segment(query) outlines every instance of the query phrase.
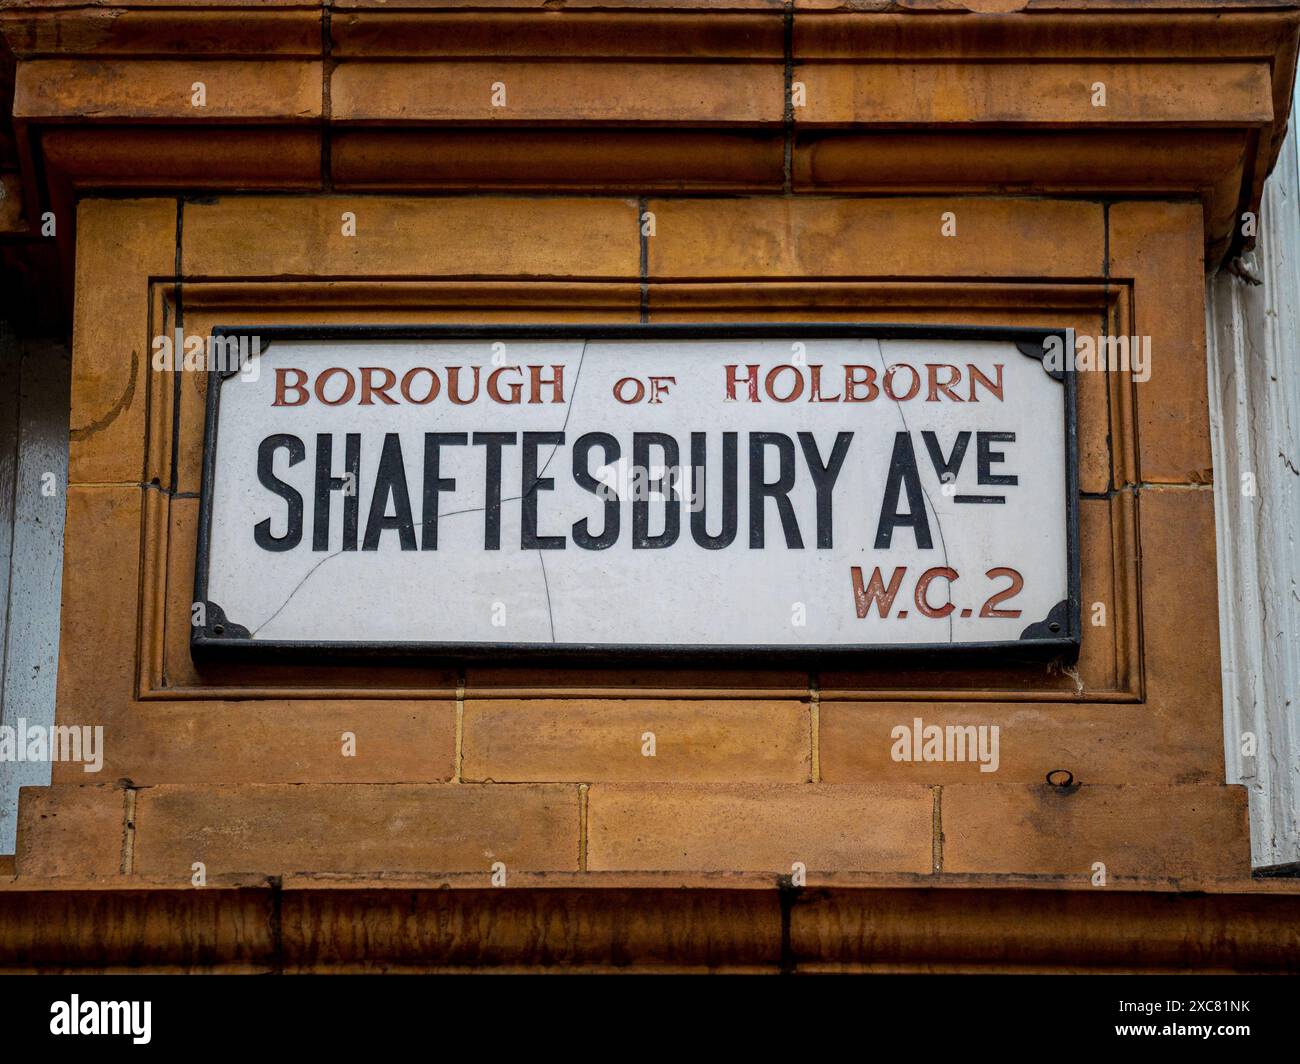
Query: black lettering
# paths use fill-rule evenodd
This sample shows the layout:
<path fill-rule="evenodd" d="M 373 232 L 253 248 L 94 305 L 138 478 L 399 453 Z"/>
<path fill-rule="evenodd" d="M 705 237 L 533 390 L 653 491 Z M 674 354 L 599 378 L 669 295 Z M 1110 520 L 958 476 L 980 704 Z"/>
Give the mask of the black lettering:
<path fill-rule="evenodd" d="M 895 437 L 879 523 L 874 545 L 877 550 L 890 549 L 894 527 L 902 526 L 912 527 L 918 547 L 922 549 L 932 549 L 933 545 L 910 432 L 898 432 Z M 909 512 L 901 513 L 897 510 L 901 488 L 906 487 Z"/>
<path fill-rule="evenodd" d="M 924 430 L 921 434 L 936 473 L 942 483 L 955 483 L 966 453 L 971 435 L 969 431 L 959 431 L 951 452 L 947 459 L 944 458 L 936 433 Z M 945 481 L 945 477 L 952 478 Z"/>
<path fill-rule="evenodd" d="M 765 538 L 765 499 L 770 497 L 776 501 L 787 548 L 802 549 L 804 545 L 793 508 L 787 496 L 795 481 L 795 456 L 793 439 L 783 433 L 753 432 L 750 436 L 749 473 L 750 495 L 750 549 L 763 549 Z M 764 458 L 765 448 L 770 445 L 778 448 L 780 475 L 774 483 L 765 483 Z"/>
<path fill-rule="evenodd" d="M 359 503 L 360 433 L 348 433 L 345 437 L 345 476 L 332 477 L 332 433 L 317 434 L 313 531 L 312 551 L 328 551 L 329 541 L 332 491 L 343 491 L 344 523 L 342 545 L 343 551 L 356 551 L 358 544 L 357 540 Z"/>
<path fill-rule="evenodd" d="M 692 488 L 698 503 L 691 509 L 690 520 L 692 537 L 698 545 L 710 550 L 724 549 L 734 541 L 738 525 L 738 459 L 737 432 L 723 432 L 722 513 L 722 528 L 718 535 L 712 536 L 707 533 L 706 498 L 707 479 L 706 474 L 706 433 L 696 432 L 691 435 Z"/>
<path fill-rule="evenodd" d="M 416 551 L 416 543 L 409 494 L 399 436 L 394 432 L 385 435 L 362 547 L 362 551 L 377 551 L 382 531 L 390 529 L 398 530 L 401 551 Z M 394 503 L 394 515 L 385 517 L 390 495 Z"/>
<path fill-rule="evenodd" d="M 1014 442 L 1016 437 L 1014 432 L 991 432 L 979 431 L 977 435 L 977 455 L 978 483 L 982 485 L 1018 485 L 1018 476 L 1007 474 L 994 474 L 990 472 L 991 464 L 1005 462 L 1004 452 L 991 450 L 989 445 L 995 442 Z"/>
<path fill-rule="evenodd" d="M 537 532 L 538 516 L 538 496 L 541 491 L 550 491 L 554 489 L 554 478 L 540 476 L 537 466 L 537 447 L 547 444 L 558 446 L 564 444 L 565 436 L 562 432 L 527 432 L 523 433 L 522 449 L 521 545 L 521 549 L 565 549 L 565 540 L 563 536 L 539 536 Z"/>
<path fill-rule="evenodd" d="M 485 432 L 473 434 L 472 445 L 485 447 L 485 550 L 500 550 L 502 447 L 508 445 L 516 445 L 517 433 Z"/>
<path fill-rule="evenodd" d="M 424 466 L 422 500 L 421 551 L 437 550 L 438 544 L 439 495 L 443 492 L 455 491 L 456 483 L 455 478 L 444 478 L 440 476 L 440 454 L 442 446 L 465 446 L 468 441 L 467 433 L 424 433 Z"/>
<path fill-rule="evenodd" d="M 575 522 L 572 527 L 572 539 L 581 549 L 596 550 L 606 549 L 614 544 L 619 536 L 621 515 L 619 503 L 613 488 L 594 477 L 590 471 L 590 451 L 598 446 L 603 449 L 604 457 L 603 465 L 610 466 L 622 456 L 618 440 L 610 433 L 592 432 L 580 436 L 573 445 L 572 460 L 573 475 L 577 484 L 585 490 L 606 498 L 603 507 L 604 524 L 599 536 L 591 535 L 587 517 Z"/>
<path fill-rule="evenodd" d="M 639 486 L 641 476 L 648 478 L 650 447 L 658 447 L 663 455 L 663 465 L 668 471 L 664 477 L 645 483 L 643 491 L 637 491 L 633 501 L 633 549 L 661 549 L 670 546 L 677 540 L 680 530 L 680 498 L 674 478 L 680 464 L 680 452 L 676 439 L 666 434 L 654 432 L 633 432 L 633 474 Z M 649 536 L 649 499 L 641 497 L 652 493 L 662 496 L 664 504 L 664 531 L 656 536 Z"/>
<path fill-rule="evenodd" d="M 798 436 L 816 491 L 817 521 L 817 545 L 819 549 L 830 549 L 833 545 L 833 517 L 832 498 L 834 486 L 842 467 L 853 436 L 852 432 L 838 432 L 830 457 L 823 466 L 814 436 L 808 432 L 800 432 Z"/>
<path fill-rule="evenodd" d="M 294 466 L 305 459 L 305 447 L 301 438 L 286 434 L 276 434 L 265 438 L 259 446 L 257 468 L 259 482 L 287 503 L 286 531 L 282 537 L 275 537 L 270 533 L 271 522 L 269 517 L 254 526 L 255 543 L 264 550 L 275 552 L 289 551 L 300 543 L 302 538 L 304 505 L 301 493 L 274 475 L 273 468 L 274 455 L 277 450 L 286 449 L 289 455 L 288 466 Z"/>

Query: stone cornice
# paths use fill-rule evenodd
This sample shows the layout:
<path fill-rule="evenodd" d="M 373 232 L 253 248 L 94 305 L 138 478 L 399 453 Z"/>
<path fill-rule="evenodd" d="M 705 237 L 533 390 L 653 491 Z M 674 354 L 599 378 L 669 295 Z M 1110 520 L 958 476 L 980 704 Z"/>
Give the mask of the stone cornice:
<path fill-rule="evenodd" d="M 1059 891 L 991 884 L 947 890 L 918 886 L 803 888 L 728 884 L 578 885 L 571 882 L 517 888 L 451 888 L 424 884 L 331 882 L 325 877 L 300 877 L 197 888 L 130 883 L 0 884 L 0 971 L 144 970 L 205 972 L 452 971 L 556 967 L 594 970 L 871 971 L 880 972 L 1167 971 L 1281 972 L 1294 969 L 1300 894 L 1249 887 L 1232 892 Z"/>
<path fill-rule="evenodd" d="M 328 5 L 288 0 L 249 2 L 0 0 L 0 30 L 16 62 L 11 158 L 0 177 L 25 203 L 0 214 L 9 233 L 31 232 L 40 214 L 97 189 L 204 192 L 223 189 L 717 191 L 835 194 L 908 191 L 1196 197 L 1205 205 L 1207 262 L 1214 265 L 1250 244 L 1237 219 L 1257 206 L 1289 118 L 1300 11 L 1296 0 L 964 0 L 796 0 L 669 0 L 570 0 L 559 9 L 541 0 L 338 0 Z M 787 106 L 789 84 L 803 88 L 802 106 Z M 494 106 L 492 85 L 506 84 L 507 106 Z M 191 85 L 205 85 L 205 106 L 193 106 Z M 1095 106 L 1091 87 L 1106 85 L 1106 106 Z"/>

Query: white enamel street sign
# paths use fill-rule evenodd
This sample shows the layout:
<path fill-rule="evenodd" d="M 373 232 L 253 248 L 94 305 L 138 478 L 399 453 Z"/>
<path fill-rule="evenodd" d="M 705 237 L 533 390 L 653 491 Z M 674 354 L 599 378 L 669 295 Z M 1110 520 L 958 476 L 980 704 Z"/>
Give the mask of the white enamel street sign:
<path fill-rule="evenodd" d="M 800 654 L 1000 647 L 1060 653 L 1078 642 L 1077 531 L 1072 377 L 1043 362 L 1044 331 L 791 324 L 779 326 L 476 327 L 471 329 L 277 328 L 229 330 L 228 351 L 244 344 L 243 366 L 211 375 L 193 640 L 196 652 L 248 651 L 429 656 L 624 653 Z"/>

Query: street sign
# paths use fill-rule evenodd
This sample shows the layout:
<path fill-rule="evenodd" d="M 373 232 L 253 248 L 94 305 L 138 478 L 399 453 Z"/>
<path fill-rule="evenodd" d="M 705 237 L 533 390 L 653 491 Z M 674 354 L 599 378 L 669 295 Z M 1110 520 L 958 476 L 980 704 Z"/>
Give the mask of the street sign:
<path fill-rule="evenodd" d="M 210 372 L 193 637 L 194 651 L 439 657 L 548 655 L 776 657 L 914 651 L 1069 652 L 1079 639 L 1077 495 L 1073 377 L 1042 357 L 1050 336 L 1074 349 L 1064 331 L 792 324 L 707 326 L 266 327 L 217 330 L 216 340 L 242 357 Z"/>

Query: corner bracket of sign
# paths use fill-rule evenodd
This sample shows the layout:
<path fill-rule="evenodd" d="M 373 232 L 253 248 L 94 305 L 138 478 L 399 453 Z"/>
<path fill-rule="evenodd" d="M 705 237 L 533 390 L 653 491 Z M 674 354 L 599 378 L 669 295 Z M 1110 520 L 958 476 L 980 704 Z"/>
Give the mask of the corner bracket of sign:
<path fill-rule="evenodd" d="M 1058 382 L 1064 382 L 1066 360 L 1065 356 L 1068 349 L 1069 334 L 1055 331 L 1044 332 L 1040 339 L 1030 340 L 1016 340 L 1015 345 L 1022 354 L 1040 362 L 1045 373 Z M 1047 341 L 1053 337 L 1059 338 L 1062 348 L 1058 365 L 1056 358 L 1049 356 L 1047 349 Z"/>
<path fill-rule="evenodd" d="M 204 624 L 193 628 L 192 643 L 199 643 L 211 641 L 251 640 L 251 633 L 249 629 L 228 619 L 222 607 L 212 601 L 202 600 Z"/>
<path fill-rule="evenodd" d="M 1062 599 L 1052 607 L 1045 618 L 1026 627 L 1019 637 L 1020 641 L 1038 641 L 1043 640 L 1058 641 L 1071 635 L 1070 612 L 1070 599 Z"/>
<path fill-rule="evenodd" d="M 271 341 L 263 338 L 260 332 L 256 332 L 244 326 L 217 326 L 212 329 L 212 337 L 249 337 L 257 340 L 257 348 L 250 353 L 250 359 L 264 356 L 268 351 L 271 345 Z M 240 363 L 232 366 L 228 365 L 220 366 L 216 368 L 217 379 L 223 383 L 230 378 L 242 374 L 244 370 L 244 365 Z"/>

